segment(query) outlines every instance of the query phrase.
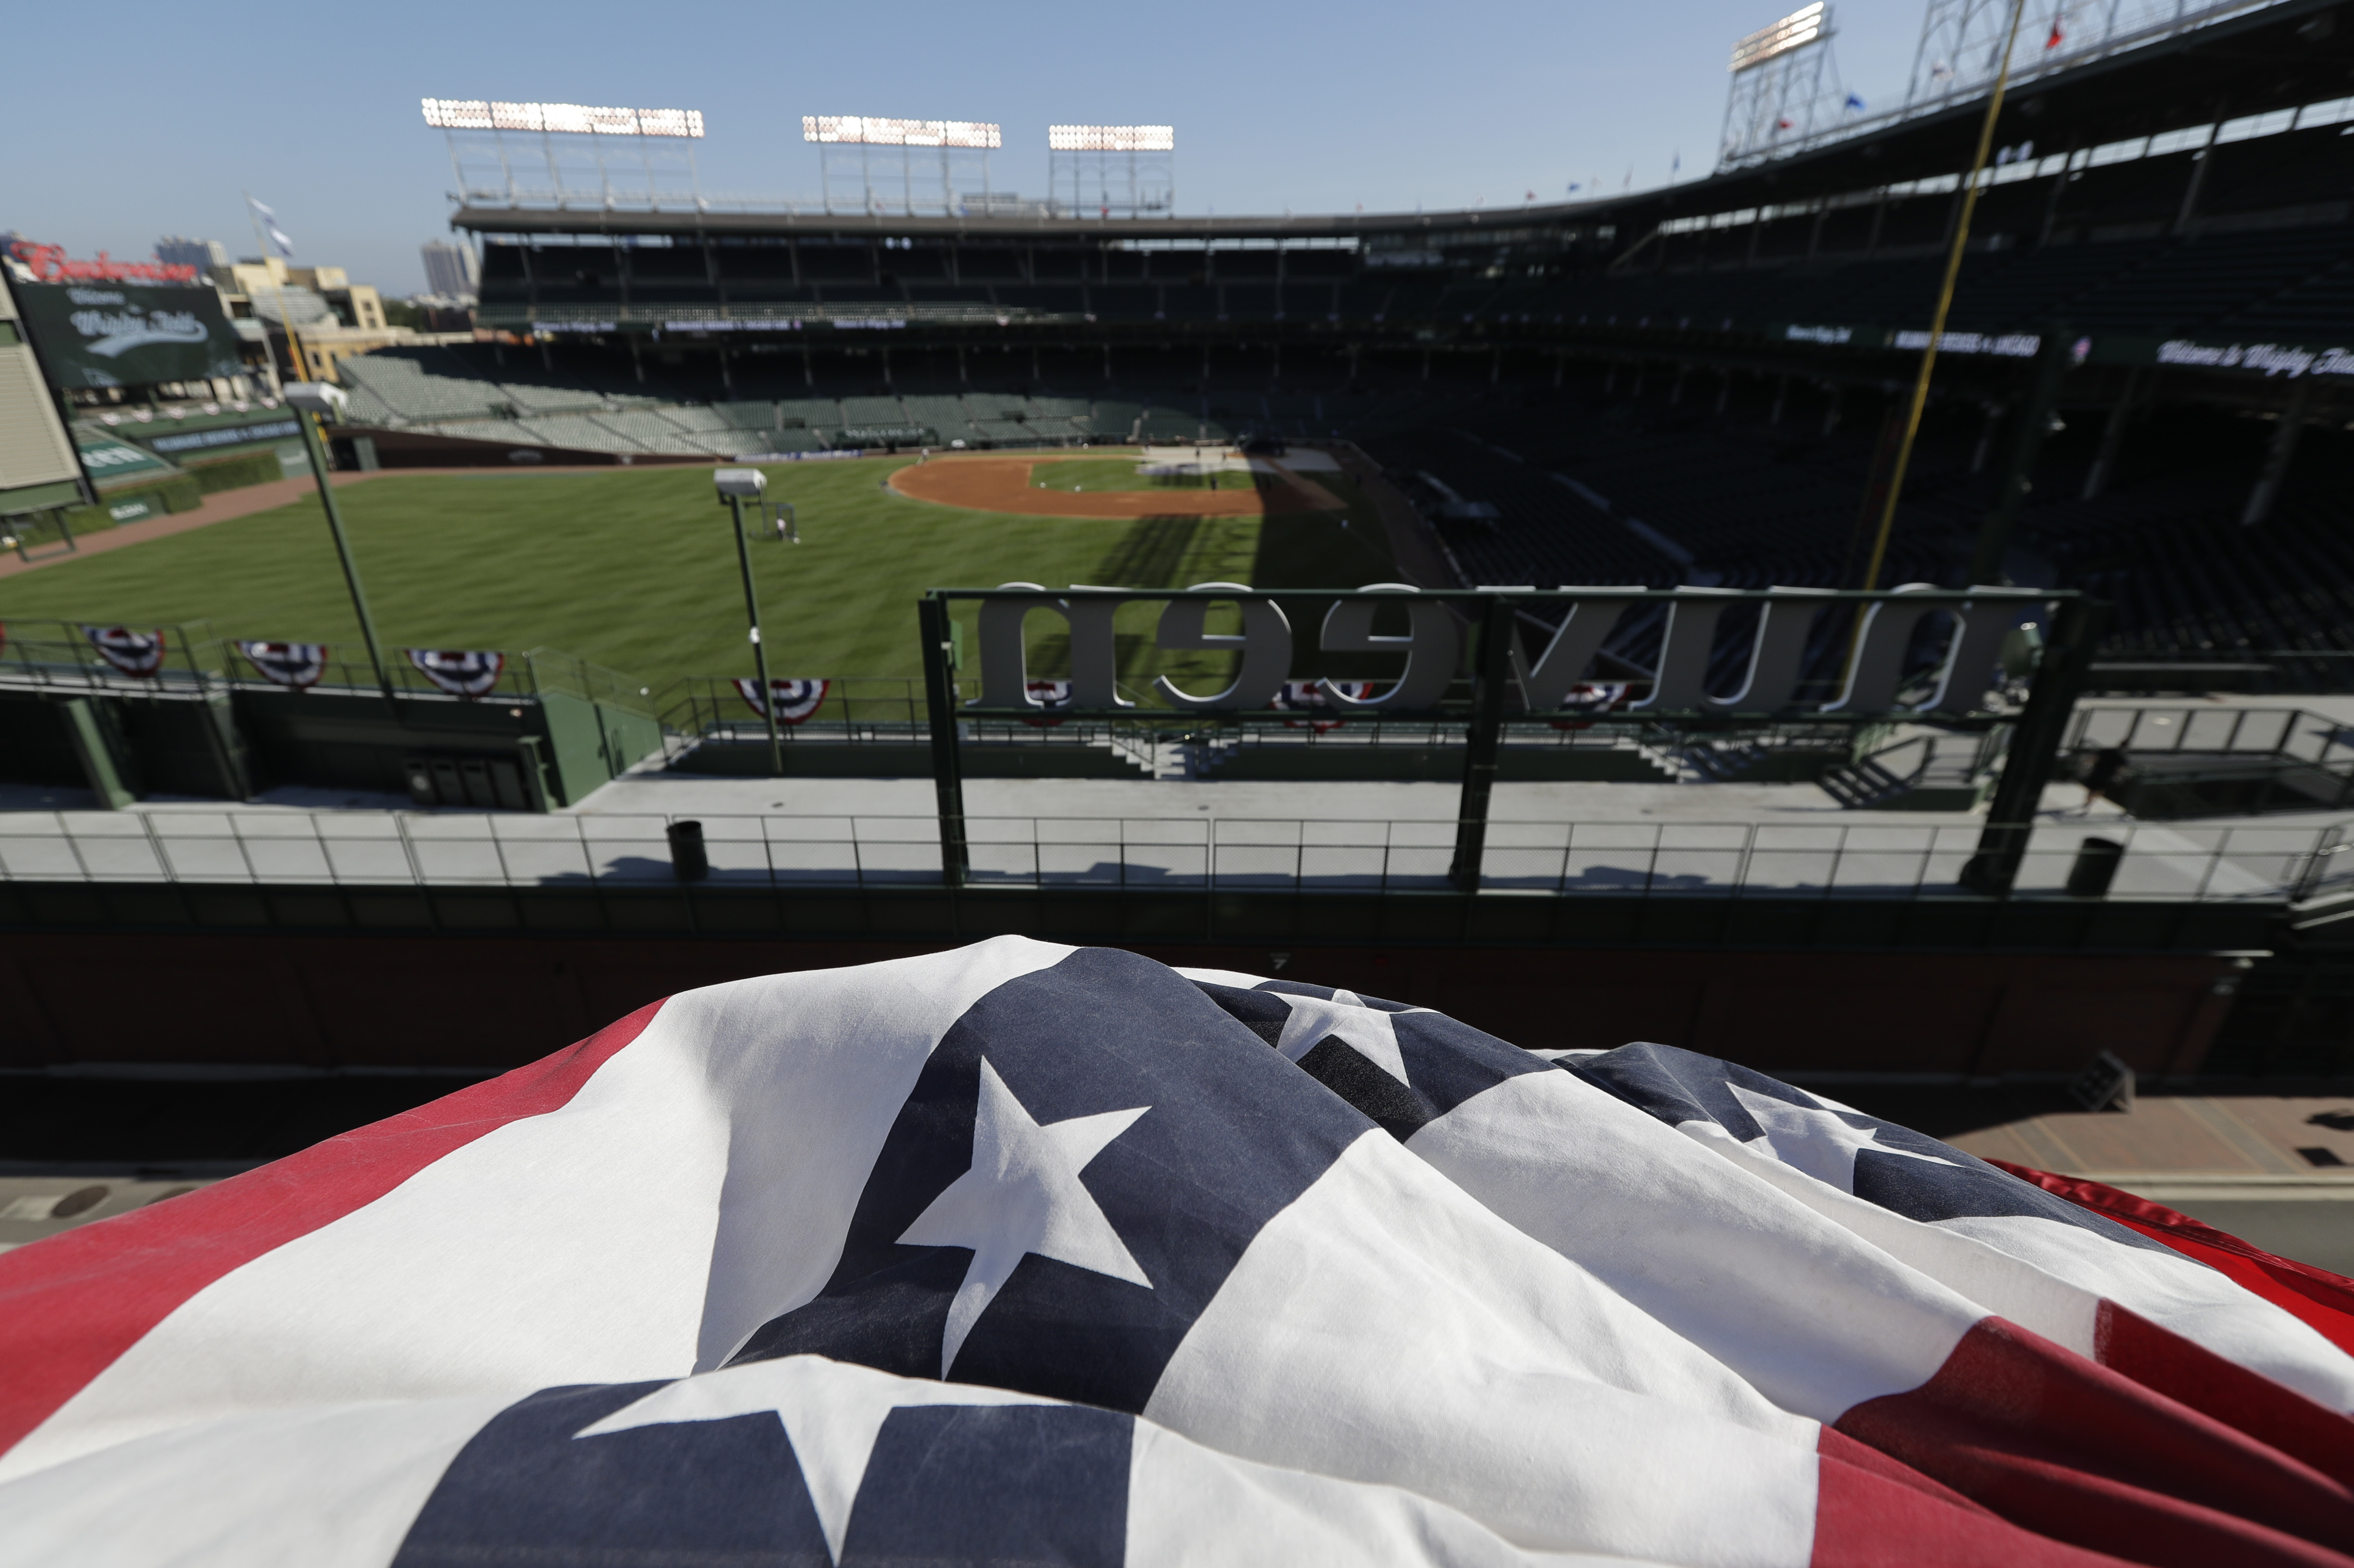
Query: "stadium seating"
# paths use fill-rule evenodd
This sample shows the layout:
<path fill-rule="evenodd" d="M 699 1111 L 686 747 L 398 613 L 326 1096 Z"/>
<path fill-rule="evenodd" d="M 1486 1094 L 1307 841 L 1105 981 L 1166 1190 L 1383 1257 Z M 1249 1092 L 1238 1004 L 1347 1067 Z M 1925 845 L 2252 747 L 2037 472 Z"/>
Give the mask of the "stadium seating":
<path fill-rule="evenodd" d="M 364 391 L 391 413 L 393 420 L 405 423 L 482 418 L 509 401 L 495 383 L 470 374 L 470 367 L 445 348 L 385 349 L 341 360 L 337 372 L 355 392 Z"/>

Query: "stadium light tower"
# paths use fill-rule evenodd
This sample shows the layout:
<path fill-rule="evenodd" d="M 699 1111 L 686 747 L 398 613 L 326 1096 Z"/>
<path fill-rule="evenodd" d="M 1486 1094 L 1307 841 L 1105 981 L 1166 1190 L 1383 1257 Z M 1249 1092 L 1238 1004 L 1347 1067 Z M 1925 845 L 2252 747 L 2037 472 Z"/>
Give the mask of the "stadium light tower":
<path fill-rule="evenodd" d="M 980 197 L 984 213 L 995 205 L 989 154 L 1002 146 L 1002 127 L 997 123 L 847 116 L 804 115 L 803 140 L 820 147 L 825 212 L 832 214 L 836 156 L 848 160 L 843 149 L 855 148 L 862 196 L 861 210 L 871 215 L 882 210 L 875 187 L 875 149 L 897 149 L 902 184 L 902 210 L 910 217 L 918 210 L 915 175 L 920 163 L 926 166 L 927 206 L 933 175 L 930 165 L 936 157 L 941 213 L 961 217 L 969 204 L 971 189 L 959 194 L 955 175 L 959 154 L 977 154 L 981 177 Z"/>
<path fill-rule="evenodd" d="M 1795 150 L 1827 123 L 1835 123 L 1847 102 L 1829 48 L 1834 31 L 1830 9 L 1824 0 L 1818 0 L 1738 41 L 1733 48 L 1729 68 L 1731 82 L 1720 147 L 1720 167 Z"/>
<path fill-rule="evenodd" d="M 695 110 L 600 107 L 562 103 L 422 99 L 425 123 L 444 131 L 461 204 L 487 200 L 515 207 L 531 198 L 551 199 L 560 207 L 575 201 L 610 207 L 617 197 L 615 163 L 607 156 L 608 146 L 619 152 L 624 138 L 636 153 L 645 182 L 646 205 L 658 210 L 665 196 L 656 162 L 658 152 L 683 150 L 688 190 L 669 195 L 699 209 L 701 197 L 692 143 L 705 136 L 703 113 Z M 520 138 L 525 150 L 535 137 L 551 182 L 545 193 L 519 184 L 509 136 Z M 595 169 L 594 190 L 566 185 L 567 167 L 582 174 Z"/>
<path fill-rule="evenodd" d="M 1083 216 L 1091 211 L 1102 218 L 1173 214 L 1173 127 L 1163 125 L 1102 126 L 1087 125 L 1053 125 L 1049 127 L 1050 200 L 1061 202 L 1067 182 L 1069 212 Z"/>
<path fill-rule="evenodd" d="M 748 500 L 758 503 L 766 491 L 766 475 L 757 468 L 723 468 L 713 471 L 718 498 L 730 505 L 746 599 L 750 642 L 753 650 L 761 711 L 766 724 L 772 777 L 782 775 L 780 742 L 775 711 L 776 693 L 770 680 L 762 641 L 759 614 L 744 523 L 744 503 Z"/>
<path fill-rule="evenodd" d="M 328 418 L 340 418 L 350 398 L 342 388 L 326 383 L 295 382 L 281 388 L 285 402 L 297 412 L 297 421 L 374 673 L 388 705 L 395 703 L 395 693 L 330 481 L 325 454 L 317 422 Z"/>

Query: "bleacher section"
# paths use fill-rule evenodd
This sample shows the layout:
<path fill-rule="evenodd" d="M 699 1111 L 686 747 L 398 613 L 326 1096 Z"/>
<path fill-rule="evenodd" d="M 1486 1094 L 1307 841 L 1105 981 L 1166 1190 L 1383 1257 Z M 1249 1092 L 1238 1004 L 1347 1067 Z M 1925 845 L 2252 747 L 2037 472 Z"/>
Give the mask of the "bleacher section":
<path fill-rule="evenodd" d="M 972 448 L 1073 445 L 1093 441 L 1222 440 L 1245 428 L 1298 435 L 1327 433 L 1315 411 L 1372 406 L 1378 400 L 1335 392 L 1274 398 L 1252 390 L 1204 396 L 1194 386 L 1158 387 L 1133 397 L 1106 397 L 999 380 L 938 388 L 898 393 L 868 387 L 814 396 L 807 386 L 739 376 L 733 394 L 714 398 L 708 383 L 674 376 L 635 377 L 617 356 L 593 348 L 564 348 L 541 357 L 535 351 L 476 344 L 448 348 L 387 349 L 342 362 L 354 423 L 575 450 L 732 457 L 757 451 L 817 450 L 849 433 L 931 431 L 941 446 L 960 441 Z M 774 397 L 748 396 L 754 389 L 774 389 Z"/>

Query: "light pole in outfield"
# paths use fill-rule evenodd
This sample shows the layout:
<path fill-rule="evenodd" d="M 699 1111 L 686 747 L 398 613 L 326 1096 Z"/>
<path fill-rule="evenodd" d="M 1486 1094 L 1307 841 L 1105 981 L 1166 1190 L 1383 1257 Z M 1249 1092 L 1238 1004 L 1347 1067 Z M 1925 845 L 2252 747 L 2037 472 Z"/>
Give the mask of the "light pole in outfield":
<path fill-rule="evenodd" d="M 780 742 L 775 713 L 775 693 L 770 682 L 761 635 L 759 614 L 744 524 L 744 503 L 748 499 L 758 504 L 768 482 L 762 471 L 751 468 L 723 468 L 713 471 L 717 497 L 730 505 L 742 577 L 761 709 L 765 720 L 773 777 L 782 774 Z"/>
<path fill-rule="evenodd" d="M 316 420 L 340 417 L 349 399 L 345 391 L 330 384 L 306 381 L 289 384 L 281 388 L 285 403 L 293 409 L 373 670 L 388 705 L 394 704 L 395 694 L 329 477 L 326 455 Z"/>

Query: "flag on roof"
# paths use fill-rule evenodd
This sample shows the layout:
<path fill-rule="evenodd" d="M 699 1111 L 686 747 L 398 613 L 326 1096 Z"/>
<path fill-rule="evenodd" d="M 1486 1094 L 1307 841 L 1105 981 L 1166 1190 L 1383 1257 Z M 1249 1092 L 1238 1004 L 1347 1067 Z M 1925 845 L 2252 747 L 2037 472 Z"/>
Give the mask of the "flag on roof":
<path fill-rule="evenodd" d="M 276 248 L 281 257 L 291 259 L 294 253 L 293 243 L 280 225 L 277 216 L 271 208 L 249 195 L 247 199 L 260 226 L 265 233 L 270 243 Z"/>
<path fill-rule="evenodd" d="M 2064 37 L 2062 24 L 2060 19 L 2055 16 L 2045 46 L 2047 49 L 2058 48 L 2062 42 Z"/>
<path fill-rule="evenodd" d="M 1857 93 L 1851 90 L 1845 95 L 1844 110 L 1850 111 L 1862 111 L 1867 108 L 1866 101 Z"/>
<path fill-rule="evenodd" d="M 1656 1044 L 1532 1053 L 1410 1002 L 1232 971 L 1173 969 L 1129 953 L 1002 938 L 949 953 L 722 984 L 654 1003 L 552 1057 L 237 1178 L 0 1255 L 0 1557 L 13 1563 L 1678 1563 L 1783 1568 L 1893 1563 L 2009 1568 L 2354 1563 L 2354 1361 L 2345 1351 L 2349 1282 L 2320 1275 L 2270 1295 L 2176 1245 L 2160 1210 L 2123 1224 L 2063 1179 L 2023 1180 L 1936 1140 L 1727 1062 Z"/>

